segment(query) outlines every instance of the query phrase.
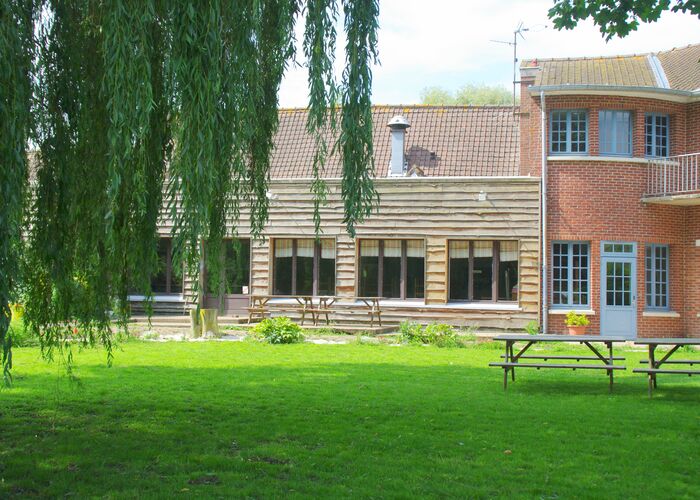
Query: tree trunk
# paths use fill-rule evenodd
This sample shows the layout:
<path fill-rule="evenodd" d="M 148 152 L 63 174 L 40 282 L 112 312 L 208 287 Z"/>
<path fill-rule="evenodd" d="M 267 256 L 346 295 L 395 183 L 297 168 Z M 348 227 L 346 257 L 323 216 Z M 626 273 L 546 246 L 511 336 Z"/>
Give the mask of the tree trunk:
<path fill-rule="evenodd" d="M 206 337 L 211 336 L 218 338 L 220 335 L 218 324 L 218 309 L 201 309 L 200 318 L 201 327 L 202 331 L 202 335 Z"/>
<path fill-rule="evenodd" d="M 194 308 L 189 311 L 191 327 L 191 333 L 193 338 L 197 338 L 201 337 L 202 333 L 202 327 L 201 323 L 199 319 L 198 309 Z"/>

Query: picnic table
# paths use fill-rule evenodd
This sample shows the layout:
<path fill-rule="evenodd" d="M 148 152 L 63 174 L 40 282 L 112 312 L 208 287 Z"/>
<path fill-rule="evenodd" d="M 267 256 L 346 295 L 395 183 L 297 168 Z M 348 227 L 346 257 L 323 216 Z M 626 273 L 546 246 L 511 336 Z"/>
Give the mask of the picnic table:
<path fill-rule="evenodd" d="M 647 368 L 635 368 L 632 372 L 639 373 L 645 373 L 648 375 L 649 391 L 649 396 L 652 397 L 653 389 L 657 387 L 657 374 L 681 374 L 690 376 L 695 375 L 700 375 L 700 369 L 692 369 L 693 365 L 700 365 L 700 359 L 669 359 L 681 346 L 700 346 L 700 339 L 696 338 L 651 338 L 635 340 L 635 345 L 646 345 L 648 348 L 648 359 L 640 361 L 643 364 L 648 364 Z M 673 347 L 657 362 L 655 355 L 655 349 L 661 345 L 668 345 Z M 690 365 L 690 369 L 678 369 L 662 368 L 663 365 Z"/>
<path fill-rule="evenodd" d="M 275 299 L 293 299 L 297 304 L 292 304 L 293 308 L 279 308 L 280 312 L 286 310 L 301 313 L 300 323 L 304 325 L 307 315 L 311 316 L 313 324 L 317 325 L 320 319 L 324 317 L 326 325 L 330 324 L 330 316 L 335 310 L 333 306 L 337 304 L 339 300 L 350 300 L 356 302 L 360 302 L 366 306 L 370 321 L 371 327 L 374 327 L 375 317 L 380 327 L 382 326 L 381 316 L 382 312 L 380 302 L 383 297 L 354 297 L 318 296 L 300 295 L 296 296 L 284 295 L 251 295 L 248 309 L 248 325 L 255 320 L 262 320 L 270 316 L 270 300 Z"/>
<path fill-rule="evenodd" d="M 355 297 L 355 300 L 363 302 L 368 308 L 368 314 L 370 317 L 370 327 L 374 327 L 374 320 L 376 315 L 380 327 L 382 326 L 381 317 L 381 313 L 380 300 L 382 300 L 382 297 Z"/>
<path fill-rule="evenodd" d="M 325 316 L 326 324 L 330 323 L 330 314 L 332 311 L 331 307 L 336 301 L 335 297 L 326 296 L 316 297 L 318 304 L 314 304 L 314 297 L 303 295 L 298 296 L 276 295 L 251 295 L 250 302 L 248 309 L 248 324 L 252 323 L 254 319 L 261 320 L 270 316 L 270 300 L 275 299 L 293 299 L 296 303 L 292 309 L 286 309 L 292 311 L 301 313 L 300 323 L 303 324 L 309 314 L 314 325 L 316 325 L 321 316 Z"/>
<path fill-rule="evenodd" d="M 558 369 L 578 369 L 605 370 L 609 378 L 609 389 L 612 393 L 613 381 L 613 371 L 618 370 L 624 370 L 626 366 L 613 364 L 617 361 L 623 361 L 624 357 L 614 357 L 613 352 L 613 344 L 626 342 L 627 338 L 619 337 L 604 337 L 597 335 L 583 335 L 579 336 L 544 334 L 533 335 L 525 334 L 504 334 L 493 337 L 495 341 L 505 341 L 505 355 L 500 356 L 506 361 L 489 363 L 488 365 L 503 368 L 504 372 L 504 391 L 507 387 L 509 370 L 513 381 L 515 381 L 515 368 Z M 539 343 L 569 343 L 576 342 L 587 346 L 594 356 L 580 355 L 557 355 L 544 353 L 532 354 L 525 354 L 531 347 Z M 608 355 L 604 355 L 592 344 L 601 343 L 607 347 Z M 513 345 L 518 342 L 526 343 L 516 354 Z M 521 360 L 539 360 L 545 362 L 521 362 Z M 562 363 L 562 361 L 576 361 L 576 363 Z M 546 363 L 551 359 L 556 363 Z M 580 361 L 591 362 L 584 364 Z"/>

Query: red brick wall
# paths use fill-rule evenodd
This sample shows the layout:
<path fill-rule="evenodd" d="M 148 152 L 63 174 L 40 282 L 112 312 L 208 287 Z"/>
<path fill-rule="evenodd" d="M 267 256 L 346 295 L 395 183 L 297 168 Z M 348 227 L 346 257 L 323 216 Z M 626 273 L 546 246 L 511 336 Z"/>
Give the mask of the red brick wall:
<path fill-rule="evenodd" d="M 591 319 L 590 333 L 597 333 L 600 328 L 600 241 L 627 241 L 637 243 L 637 272 L 638 336 L 700 336 L 700 250 L 694 241 L 700 238 L 700 207 L 682 207 L 641 203 L 646 186 L 646 164 L 627 161 L 575 161 L 560 159 L 548 161 L 548 213 L 547 217 L 548 245 L 548 287 L 551 301 L 551 242 L 555 240 L 580 240 L 590 242 L 590 306 L 595 312 Z M 546 96 L 546 109 L 587 109 L 589 113 L 589 156 L 599 156 L 598 111 L 602 109 L 622 109 L 633 111 L 633 157 L 644 157 L 644 113 L 649 112 L 669 113 L 671 120 L 671 155 L 700 152 L 700 103 L 684 104 L 653 99 L 610 96 L 581 96 Z M 647 243 L 668 244 L 670 248 L 670 290 L 671 310 L 681 314 L 680 318 L 664 318 L 644 316 L 645 300 L 645 247 Z M 524 80 L 521 96 L 521 175 L 540 175 L 541 161 L 541 112 L 539 95 L 531 96 L 526 88 L 533 80 Z M 549 331 L 553 333 L 565 332 L 564 315 L 549 315 Z"/>
<path fill-rule="evenodd" d="M 646 98 L 636 98 L 613 96 L 546 96 L 545 101 L 548 121 L 550 111 L 557 109 L 587 109 L 589 117 L 589 156 L 599 156 L 599 139 L 598 114 L 600 110 L 613 109 L 628 110 L 633 112 L 633 157 L 644 157 L 644 117 L 647 112 L 665 113 L 670 115 L 670 129 L 671 155 L 700 152 L 700 102 L 691 105 Z M 521 175 L 540 175 L 541 163 L 541 108 L 539 95 L 531 95 L 527 88 L 531 81 L 522 83 L 521 92 Z"/>
<path fill-rule="evenodd" d="M 645 301 L 644 288 L 644 248 L 647 243 L 666 244 L 670 245 L 670 284 L 671 310 L 681 313 L 684 309 L 684 292 L 683 288 L 686 239 L 685 207 L 645 204 L 640 201 L 646 186 L 646 173 L 644 164 L 551 161 L 548 165 L 548 262 L 551 262 L 551 240 L 580 240 L 589 242 L 591 254 L 590 281 L 590 303 L 595 315 L 591 317 L 591 332 L 599 332 L 600 300 L 600 241 L 628 241 L 637 243 L 637 280 L 638 336 L 656 336 L 662 334 L 682 335 L 684 326 L 682 318 L 654 318 L 642 316 Z M 564 332 L 563 316 L 550 314 L 550 332 Z"/>
<path fill-rule="evenodd" d="M 687 252 L 686 256 L 685 291 L 686 296 L 685 303 L 685 327 L 689 336 L 696 337 L 700 337 L 700 296 L 700 246 L 696 246 L 696 241 L 700 240 L 700 206 L 686 208 L 686 226 L 687 230 L 686 237 Z"/>

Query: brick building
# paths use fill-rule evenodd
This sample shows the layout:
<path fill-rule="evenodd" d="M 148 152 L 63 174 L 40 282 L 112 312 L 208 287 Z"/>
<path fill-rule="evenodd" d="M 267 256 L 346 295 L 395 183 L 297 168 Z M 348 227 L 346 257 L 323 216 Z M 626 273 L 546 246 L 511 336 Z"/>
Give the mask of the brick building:
<path fill-rule="evenodd" d="M 700 44 L 653 54 L 600 58 L 529 60 L 521 64 L 521 174 L 541 177 L 543 184 L 542 308 L 547 331 L 555 333 L 564 331 L 564 313 L 575 309 L 589 316 L 593 332 L 631 337 L 668 336 L 700 336 Z"/>

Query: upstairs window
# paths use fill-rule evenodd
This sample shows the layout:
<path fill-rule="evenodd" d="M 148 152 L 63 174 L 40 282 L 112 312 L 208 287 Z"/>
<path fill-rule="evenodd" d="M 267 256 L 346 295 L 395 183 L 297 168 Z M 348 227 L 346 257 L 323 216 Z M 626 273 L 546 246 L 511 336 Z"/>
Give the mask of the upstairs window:
<path fill-rule="evenodd" d="M 599 149 L 601 155 L 628 156 L 632 156 L 632 116 L 629 111 L 607 110 L 601 110 L 599 113 L 599 132 L 600 144 Z"/>
<path fill-rule="evenodd" d="M 667 157 L 669 154 L 669 115 L 653 113 L 649 113 L 645 115 L 645 155 L 649 157 Z"/>
<path fill-rule="evenodd" d="M 273 288 L 275 295 L 301 295 L 305 296 L 330 295 L 335 295 L 335 240 L 325 239 L 318 241 L 311 239 L 274 239 Z"/>
<path fill-rule="evenodd" d="M 553 154 L 586 154 L 588 150 L 588 116 L 586 111 L 582 110 L 557 110 L 550 113 L 550 152 Z"/>
<path fill-rule="evenodd" d="M 424 298 L 425 252 L 423 240 L 361 240 L 359 255 L 359 295 L 365 297 L 378 297 L 404 299 Z"/>
<path fill-rule="evenodd" d="M 646 306 L 649 309 L 669 309 L 669 247 L 666 245 L 647 245 L 645 250 Z"/>

